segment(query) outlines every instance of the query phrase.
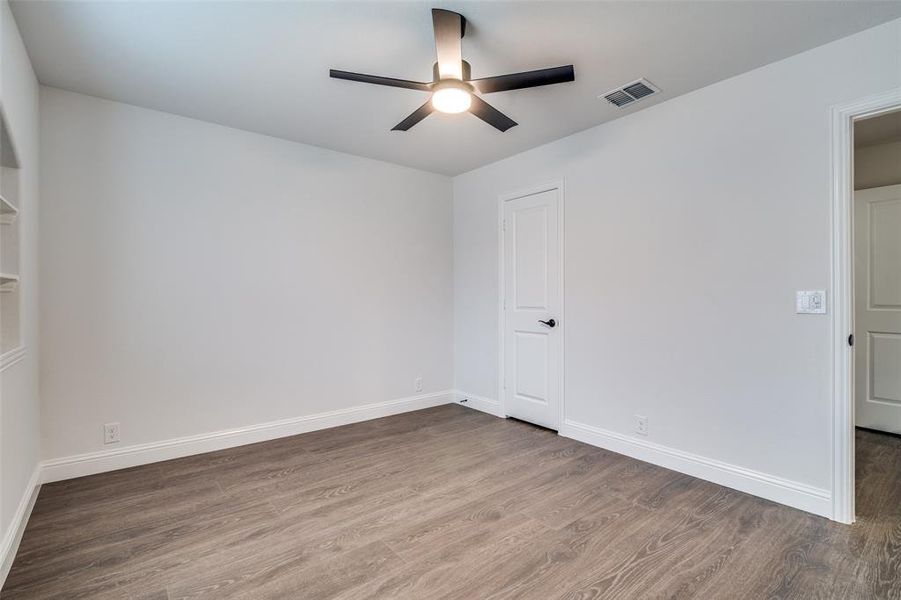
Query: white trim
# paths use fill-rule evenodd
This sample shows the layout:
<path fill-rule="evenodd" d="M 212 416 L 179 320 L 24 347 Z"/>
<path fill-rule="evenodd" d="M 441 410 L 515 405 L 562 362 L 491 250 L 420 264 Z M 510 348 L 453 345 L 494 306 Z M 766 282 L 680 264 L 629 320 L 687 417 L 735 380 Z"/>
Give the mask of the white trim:
<path fill-rule="evenodd" d="M 559 433 L 563 436 L 718 484 L 822 516 L 829 517 L 832 512 L 831 495 L 829 491 L 680 450 L 576 422 L 567 419 Z"/>
<path fill-rule="evenodd" d="M 847 343 L 848 336 L 854 331 L 853 213 L 853 121 L 880 115 L 901 108 L 901 87 L 879 94 L 832 108 L 831 146 L 832 236 L 831 240 L 833 305 L 832 318 L 833 364 L 832 470 L 832 498 L 831 519 L 849 524 L 854 521 L 854 372 L 853 349 Z"/>
<path fill-rule="evenodd" d="M 504 202 L 552 190 L 558 190 L 558 214 L 559 294 L 559 316 L 556 317 L 559 322 L 558 334 L 560 339 L 558 362 L 558 407 L 557 422 L 558 428 L 563 426 L 565 415 L 565 396 L 564 392 L 565 366 L 564 354 L 565 350 L 565 330 L 566 326 L 565 307 L 565 195 L 564 180 L 560 179 L 542 185 L 538 185 L 508 193 L 502 194 L 498 197 L 498 332 L 498 399 L 500 412 L 499 416 L 506 416 L 505 401 L 505 260 Z"/>
<path fill-rule="evenodd" d="M 26 356 L 27 350 L 25 346 L 19 346 L 19 347 L 6 352 L 0 356 L 0 372 L 2 372 L 20 361 Z"/>
<path fill-rule="evenodd" d="M 455 402 L 465 407 L 485 412 L 494 416 L 502 418 L 506 418 L 501 408 L 498 400 L 467 393 L 459 390 L 454 390 Z"/>
<path fill-rule="evenodd" d="M 453 402 L 455 397 L 452 390 L 438 392 L 311 415 L 198 435 L 48 460 L 42 463 L 44 483 L 62 480 L 230 448 L 247 444 L 275 439 L 436 406 Z"/>
<path fill-rule="evenodd" d="M 0 542 L 0 590 L 4 584 L 13 562 L 39 492 L 41 484 L 41 465 L 36 465 L 18 506 L 13 516 L 8 529 Z"/>
<path fill-rule="evenodd" d="M 500 414 L 506 416 L 505 403 L 505 322 L 506 315 L 505 306 L 505 221 L 504 196 L 499 196 L 497 205 L 498 259 L 498 296 L 497 300 L 498 320 L 498 369 L 497 392 Z"/>

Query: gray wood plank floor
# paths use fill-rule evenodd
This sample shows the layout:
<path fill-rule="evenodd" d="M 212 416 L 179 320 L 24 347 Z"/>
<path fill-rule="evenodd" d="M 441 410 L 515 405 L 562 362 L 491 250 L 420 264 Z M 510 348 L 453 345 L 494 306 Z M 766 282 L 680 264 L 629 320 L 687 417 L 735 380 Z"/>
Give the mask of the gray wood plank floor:
<path fill-rule="evenodd" d="M 324 431 L 43 486 L 8 580 L 0 595 L 4 599 L 145 599 L 414 599 L 769 598 L 901 598 L 901 438 L 858 431 L 858 524 L 847 526 L 560 437 L 543 429 L 450 405 Z"/>

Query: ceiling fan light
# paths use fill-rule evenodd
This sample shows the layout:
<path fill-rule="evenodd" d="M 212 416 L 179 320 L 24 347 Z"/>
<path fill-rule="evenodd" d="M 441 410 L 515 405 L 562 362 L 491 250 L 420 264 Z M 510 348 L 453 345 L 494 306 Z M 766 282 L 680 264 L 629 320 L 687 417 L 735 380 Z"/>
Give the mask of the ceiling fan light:
<path fill-rule="evenodd" d="M 471 93 L 467 90 L 460 87 L 450 86 L 437 89 L 433 94 L 431 100 L 433 108 L 438 111 L 452 114 L 465 112 L 470 108 L 472 100 Z"/>

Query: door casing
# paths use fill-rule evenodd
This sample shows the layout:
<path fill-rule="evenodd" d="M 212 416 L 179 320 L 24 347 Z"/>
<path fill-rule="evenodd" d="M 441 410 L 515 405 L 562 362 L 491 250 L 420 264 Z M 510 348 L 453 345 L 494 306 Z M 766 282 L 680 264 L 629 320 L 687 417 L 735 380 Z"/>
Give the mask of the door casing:
<path fill-rule="evenodd" d="M 558 198 L 557 222 L 558 226 L 559 286 L 559 310 L 557 334 L 560 338 L 558 361 L 557 418 L 558 431 L 565 423 L 565 397 L 564 390 L 565 372 L 564 365 L 566 320 L 565 315 L 565 240 L 564 235 L 565 225 L 564 216 L 565 196 L 563 179 L 503 194 L 498 197 L 498 220 L 497 224 L 498 238 L 498 378 L 497 386 L 500 414 L 506 418 L 505 393 L 505 312 L 504 304 L 506 290 L 505 281 L 505 234 L 503 226 L 506 202 L 512 200 L 557 189 Z"/>
<path fill-rule="evenodd" d="M 854 333 L 854 306 L 853 181 L 853 125 L 857 121 L 901 109 L 901 87 L 832 107 L 831 153 L 832 236 L 831 241 L 832 265 L 831 283 L 832 293 L 832 307 L 831 311 L 833 360 L 832 437 L 832 519 L 844 523 L 853 523 L 855 519 L 854 499 L 855 491 L 855 418 L 855 399 L 854 395 L 855 369 L 853 348 L 848 344 L 848 336 Z"/>

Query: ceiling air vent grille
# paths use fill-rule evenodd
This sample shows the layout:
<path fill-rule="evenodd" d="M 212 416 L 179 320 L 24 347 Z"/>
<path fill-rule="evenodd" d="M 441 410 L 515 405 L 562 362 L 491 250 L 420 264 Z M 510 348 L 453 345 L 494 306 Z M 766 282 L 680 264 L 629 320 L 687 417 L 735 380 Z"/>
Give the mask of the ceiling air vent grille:
<path fill-rule="evenodd" d="M 622 90 L 618 90 L 605 95 L 604 98 L 619 108 L 635 101 L 635 98 L 630 96 Z"/>
<path fill-rule="evenodd" d="M 621 108 L 649 96 L 659 92 L 659 89 L 645 79 L 641 79 L 600 96 L 615 106 Z"/>

